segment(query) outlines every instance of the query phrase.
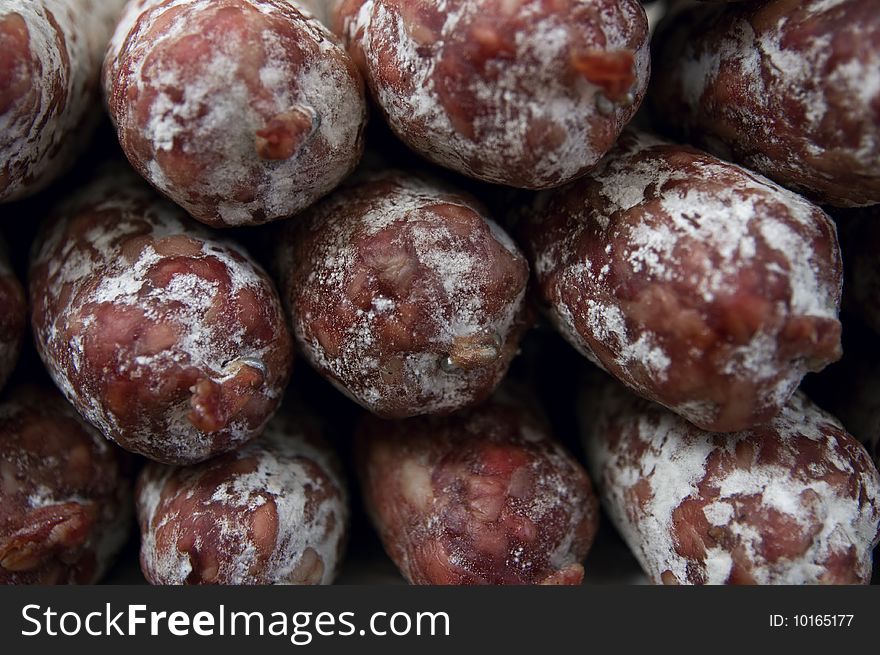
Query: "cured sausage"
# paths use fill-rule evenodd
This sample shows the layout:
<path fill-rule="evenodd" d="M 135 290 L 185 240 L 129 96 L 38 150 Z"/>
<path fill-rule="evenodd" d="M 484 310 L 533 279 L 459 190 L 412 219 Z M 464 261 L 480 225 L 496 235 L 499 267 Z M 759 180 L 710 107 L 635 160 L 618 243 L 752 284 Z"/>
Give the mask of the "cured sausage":
<path fill-rule="evenodd" d="M 514 398 L 497 398 L 482 406 L 446 417 L 422 417 L 389 423 L 366 415 L 357 434 L 356 455 L 365 502 L 388 553 L 411 584 L 580 584 L 585 573 L 581 563 L 591 547 L 598 523 L 598 504 L 588 477 L 578 463 L 551 438 L 547 426 Z"/>
<path fill-rule="evenodd" d="M 0 584 L 94 584 L 104 575 L 127 538 L 131 520 L 132 486 L 129 457 L 81 420 L 73 409 L 57 392 L 40 388 L 22 387 L 15 390 L 0 406 L 0 566 Z"/>
<path fill-rule="evenodd" d="M 529 316 L 524 300 L 528 281 L 528 265 L 516 246 L 474 198 L 424 177 L 390 171 L 360 177 L 286 227 L 278 251 L 281 291 L 291 312 L 295 336 L 307 359 L 342 391 L 373 412 L 388 418 L 454 411 L 487 398 L 502 379 L 516 353 Z"/>
<path fill-rule="evenodd" d="M 117 29 L 105 62 L 104 88 L 122 147 L 134 167 L 149 181 L 198 220 L 219 227 L 259 224 L 290 216 L 306 208 L 338 185 L 355 167 L 362 153 L 366 107 L 361 79 L 345 51 L 318 20 L 288 0 L 131 0 Z"/>
<path fill-rule="evenodd" d="M 67 170 L 87 143 L 101 115 L 98 89 L 101 63 L 116 20 L 126 0 L 4 0 L 0 9 L 0 202 L 20 199 L 41 190 Z"/>
<path fill-rule="evenodd" d="M 650 68 L 648 24 L 644 9 L 636 0 L 451 0 L 440 3 L 429 0 L 346 0 L 335 3 L 333 23 L 364 72 L 375 100 L 394 132 L 410 147 L 436 164 L 485 181 L 532 189 L 556 187 L 589 171 L 613 144 L 623 127 L 632 119 L 646 92 Z"/>
<path fill-rule="evenodd" d="M 841 356 L 841 325 L 838 318 L 842 278 L 841 256 L 834 225 L 821 209 L 762 177 L 691 148 L 669 144 L 645 134 L 626 133 L 598 171 L 589 178 L 537 197 L 522 228 L 546 313 L 573 346 L 643 396 L 667 406 L 701 428 L 714 431 L 742 430 L 769 420 L 783 407 L 808 371 L 818 371 Z"/>
<path fill-rule="evenodd" d="M 347 493 L 336 458 L 319 436 L 320 430 L 311 418 L 284 412 L 271 421 L 264 436 L 238 450 L 194 467 L 177 468 L 153 463 L 142 472 L 137 489 L 137 507 L 142 534 L 141 567 L 151 584 L 329 584 L 335 577 L 344 547 L 348 525 Z"/>
<path fill-rule="evenodd" d="M 715 434 L 702 431 L 660 406 L 638 398 L 615 384 L 601 390 L 590 389 L 585 404 L 594 409 L 584 413 L 585 446 L 592 474 L 605 509 L 653 582 L 668 584 L 868 584 L 872 575 L 872 550 L 880 539 L 880 475 L 863 447 L 834 418 L 815 407 L 801 394 L 795 395 L 778 416 L 765 425 L 737 433 Z"/>
<path fill-rule="evenodd" d="M 660 61 L 650 93 L 658 118 L 665 119 L 670 130 L 726 159 L 732 159 L 820 202 L 840 206 L 864 206 L 880 203 L 880 16 L 875 3 L 858 0 L 767 0 L 712 6 L 696 6 L 674 15 L 658 33 L 655 60 Z"/>
<path fill-rule="evenodd" d="M 270 278 L 238 247 L 209 233 L 130 175 L 104 175 L 65 204 L 36 241 L 31 269 L 32 320 L 37 348 L 55 382 L 86 419 L 126 449 L 165 463 L 191 464 L 232 449 L 259 435 L 279 404 L 291 368 L 292 346 L 281 304 Z"/>

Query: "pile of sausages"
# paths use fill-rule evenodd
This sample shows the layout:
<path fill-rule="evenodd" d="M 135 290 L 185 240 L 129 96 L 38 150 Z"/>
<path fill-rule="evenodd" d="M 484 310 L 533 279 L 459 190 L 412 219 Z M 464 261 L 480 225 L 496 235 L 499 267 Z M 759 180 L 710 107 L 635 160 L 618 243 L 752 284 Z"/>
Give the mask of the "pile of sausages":
<path fill-rule="evenodd" d="M 413 584 L 581 584 L 602 515 L 609 519 L 653 583 L 668 584 L 868 584 L 880 531 L 880 278 L 880 12 L 863 0 L 765 0 L 652 3 L 615 0 L 0 0 L 0 219 L 25 207 L 44 207 L 35 236 L 13 238 L 14 254 L 29 249 L 29 265 L 14 267 L 0 239 L 0 583 L 95 583 L 111 568 L 136 521 L 142 572 L 152 584 L 330 584 L 345 560 L 351 512 L 363 505 L 390 558 Z M 584 365 L 570 424 L 549 413 L 520 355 L 535 330 L 558 333 Z M 292 392 L 291 375 L 306 365 L 330 382 L 360 414 L 346 436 L 334 433 L 332 411 Z M 125 158 L 89 150 L 105 110 Z M 568 448 L 565 430 L 580 431 L 584 458 Z M 29 330 L 37 353 L 15 366 Z"/>

